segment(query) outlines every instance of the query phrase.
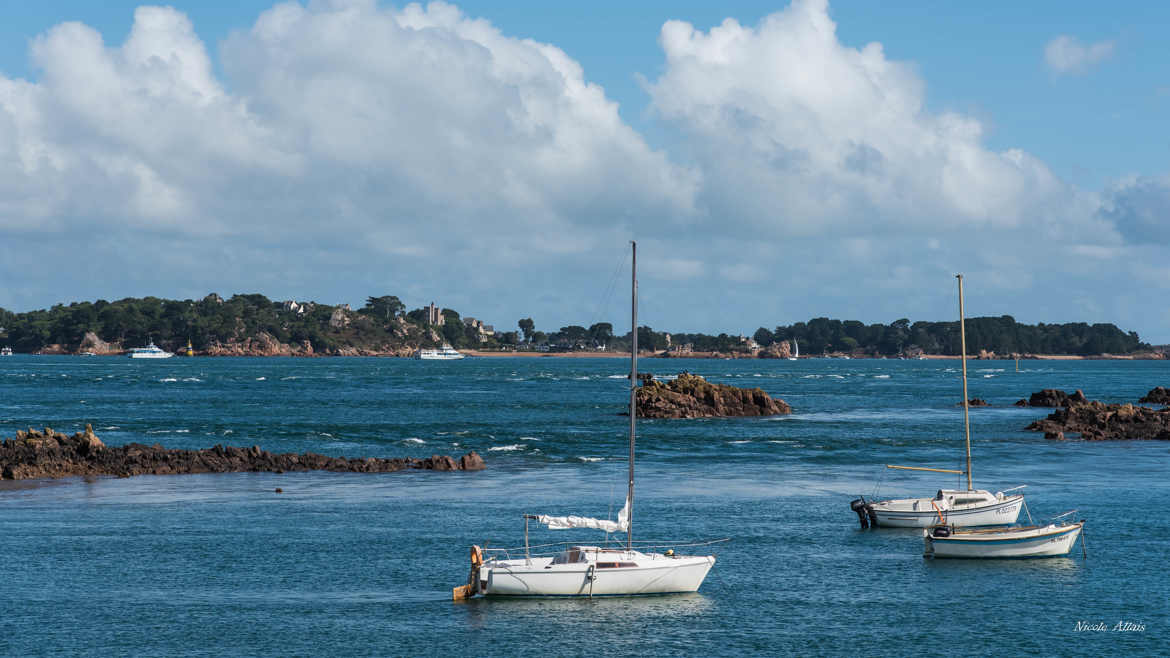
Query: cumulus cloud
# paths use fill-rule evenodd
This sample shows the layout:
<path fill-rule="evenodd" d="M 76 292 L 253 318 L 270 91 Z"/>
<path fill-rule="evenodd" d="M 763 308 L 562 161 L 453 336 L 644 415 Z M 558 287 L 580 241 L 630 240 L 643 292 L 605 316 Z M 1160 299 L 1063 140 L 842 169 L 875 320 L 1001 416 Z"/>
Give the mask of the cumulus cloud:
<path fill-rule="evenodd" d="M 1133 176 L 1119 182 L 1106 192 L 1100 213 L 1115 225 L 1129 243 L 1140 244 L 1170 245 L 1170 176 L 1160 177 L 1143 177 Z"/>
<path fill-rule="evenodd" d="M 1103 41 L 1087 45 L 1083 44 L 1074 37 L 1066 35 L 1059 35 L 1045 45 L 1044 56 L 1045 62 L 1051 71 L 1059 74 L 1082 73 L 1112 55 L 1114 47 L 1113 41 Z"/>
<path fill-rule="evenodd" d="M 910 65 L 888 59 L 881 44 L 871 43 L 859 49 L 841 44 L 824 0 L 799 0 L 751 28 L 729 19 L 705 33 L 684 22 L 670 21 L 663 27 L 660 39 L 667 60 L 664 74 L 648 86 L 656 112 L 681 130 L 703 167 L 704 185 L 700 197 L 716 218 L 736 214 L 757 230 L 780 235 L 807 235 L 846 225 L 857 232 L 917 231 L 941 226 L 1004 230 L 1038 222 L 1040 230 L 1068 230 L 1067 212 L 1080 201 L 1077 192 L 1056 178 L 1044 163 L 1017 148 L 994 153 L 982 145 L 983 126 L 973 118 L 950 112 L 933 114 L 925 110 L 925 85 Z"/>
<path fill-rule="evenodd" d="M 0 225 L 48 231 L 97 225 L 246 239 L 292 230 L 302 238 L 353 234 L 352 245 L 397 254 L 415 253 L 443 238 L 444 231 L 503 235 L 533 248 L 563 251 L 590 241 L 589 223 L 602 216 L 611 224 L 633 225 L 646 213 L 684 217 L 691 213 L 697 175 L 649 148 L 641 137 L 619 119 L 616 106 L 598 86 L 586 82 L 581 67 L 555 46 L 505 36 L 486 21 L 470 19 L 444 3 L 383 10 L 370 0 L 279 4 L 261 15 L 250 31 L 233 35 L 221 50 L 230 85 L 216 79 L 208 55 L 186 16 L 171 8 L 139 7 L 126 43 L 110 48 L 92 28 L 74 22 L 58 25 L 34 41 L 31 54 L 41 78 L 33 83 L 0 77 L 0 172 L 7 189 Z"/>

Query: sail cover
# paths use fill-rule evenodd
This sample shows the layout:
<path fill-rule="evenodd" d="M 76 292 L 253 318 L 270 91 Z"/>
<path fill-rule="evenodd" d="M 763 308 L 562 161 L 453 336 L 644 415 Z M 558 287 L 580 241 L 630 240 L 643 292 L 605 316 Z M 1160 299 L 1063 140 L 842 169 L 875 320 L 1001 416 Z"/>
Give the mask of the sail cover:
<path fill-rule="evenodd" d="M 602 530 L 609 533 L 624 532 L 628 529 L 629 505 L 628 497 L 625 505 L 618 515 L 618 521 L 613 521 L 577 516 L 556 516 L 542 515 L 538 517 L 539 522 L 546 525 L 551 529 L 590 528 Z"/>

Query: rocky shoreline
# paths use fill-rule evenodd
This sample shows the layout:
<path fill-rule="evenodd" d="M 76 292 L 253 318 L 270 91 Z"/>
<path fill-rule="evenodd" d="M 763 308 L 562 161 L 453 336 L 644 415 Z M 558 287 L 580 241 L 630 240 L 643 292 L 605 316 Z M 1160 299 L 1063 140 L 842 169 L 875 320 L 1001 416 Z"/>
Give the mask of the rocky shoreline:
<path fill-rule="evenodd" d="M 719 417 L 745 417 L 778 415 L 791 413 L 792 409 L 785 401 L 771 397 L 760 388 L 739 388 L 727 385 L 710 383 L 700 376 L 683 372 L 672 381 L 665 382 L 654 379 L 652 375 L 642 375 L 642 385 L 636 390 L 636 403 L 639 416 L 646 418 L 696 418 Z"/>
<path fill-rule="evenodd" d="M 486 468 L 483 460 L 474 450 L 457 459 L 442 454 L 423 459 L 409 458 L 388 459 L 331 457 L 313 453 L 296 454 L 292 453 L 274 454 L 254 446 L 246 448 L 217 445 L 209 449 L 193 450 L 167 449 L 157 444 L 149 446 L 136 443 L 115 447 L 106 446 L 87 425 L 85 431 L 69 436 L 51 429 L 18 431 L 16 437 L 0 442 L 0 480 L 19 480 L 104 475 L 122 477 L 151 474 L 156 475 L 243 472 L 287 472 L 317 470 L 360 473 L 387 473 L 405 470 L 472 471 Z"/>

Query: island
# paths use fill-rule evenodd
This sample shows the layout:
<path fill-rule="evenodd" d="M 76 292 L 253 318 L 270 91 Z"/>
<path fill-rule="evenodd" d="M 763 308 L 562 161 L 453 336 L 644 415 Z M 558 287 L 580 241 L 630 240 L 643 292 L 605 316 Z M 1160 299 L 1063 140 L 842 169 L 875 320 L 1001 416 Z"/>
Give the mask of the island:
<path fill-rule="evenodd" d="M 409 458 L 388 459 L 331 457 L 313 453 L 296 454 L 292 453 L 275 454 L 253 446 L 249 448 L 216 446 L 200 450 L 167 449 L 157 444 L 149 446 L 135 443 L 114 447 L 106 446 L 87 425 L 84 431 L 68 436 L 53 429 L 18 431 L 15 438 L 5 439 L 0 445 L 0 480 L 15 480 L 103 475 L 122 477 L 149 474 L 157 475 L 244 472 L 272 472 L 277 473 L 316 470 L 359 473 L 385 473 L 408 470 L 472 471 L 485 469 L 484 461 L 474 450 L 458 459 L 437 455 L 423 459 Z"/>
<path fill-rule="evenodd" d="M 784 400 L 773 398 L 760 388 L 741 388 L 709 382 L 700 376 L 684 372 L 672 380 L 660 381 L 649 375 L 640 375 L 641 385 L 636 392 L 637 413 L 643 418 L 692 418 L 769 416 L 791 413 L 792 409 Z"/>

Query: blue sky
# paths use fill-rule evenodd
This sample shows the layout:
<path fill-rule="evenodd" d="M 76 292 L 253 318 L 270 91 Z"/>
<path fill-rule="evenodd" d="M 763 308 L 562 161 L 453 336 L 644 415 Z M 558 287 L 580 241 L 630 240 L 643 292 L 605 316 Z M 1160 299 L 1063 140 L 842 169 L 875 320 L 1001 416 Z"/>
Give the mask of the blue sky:
<path fill-rule="evenodd" d="M 137 12 L 133 2 L 0 3 L 0 200 L 0 306 L 21 311 L 77 299 L 263 292 L 271 297 L 357 303 L 367 295 L 398 294 L 412 308 L 433 300 L 504 327 L 530 314 L 544 330 L 601 319 L 622 323 L 622 304 L 603 302 L 605 283 L 631 237 L 642 243 L 644 321 L 677 331 L 745 332 L 820 316 L 888 323 L 900 317 L 935 320 L 954 316 L 953 272 L 965 271 L 971 315 L 1011 315 L 1026 322 L 1114 322 L 1152 342 L 1170 342 L 1167 305 L 1170 196 L 1170 45 L 1159 28 L 1170 23 L 1170 7 L 1159 3 L 1042 2 L 994 5 L 846 2 L 616 3 L 471 2 L 417 7 L 368 2 L 200 2 Z"/>

